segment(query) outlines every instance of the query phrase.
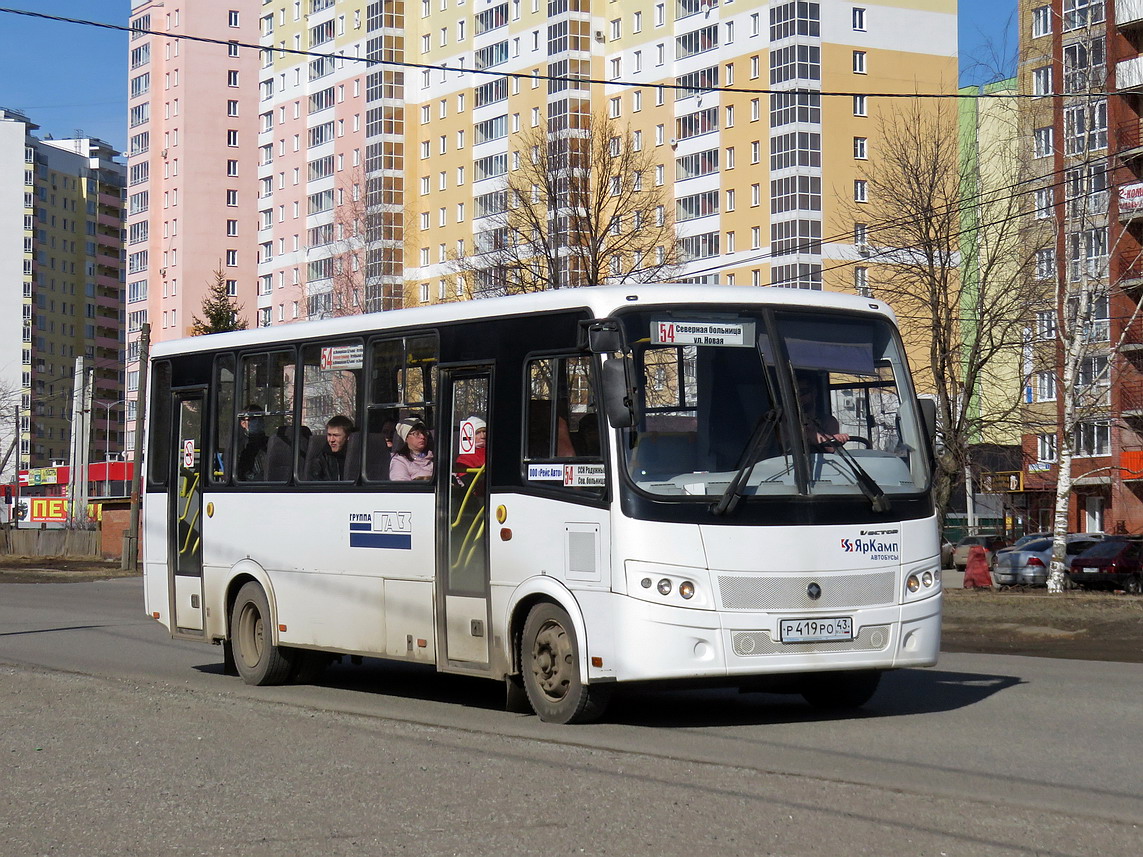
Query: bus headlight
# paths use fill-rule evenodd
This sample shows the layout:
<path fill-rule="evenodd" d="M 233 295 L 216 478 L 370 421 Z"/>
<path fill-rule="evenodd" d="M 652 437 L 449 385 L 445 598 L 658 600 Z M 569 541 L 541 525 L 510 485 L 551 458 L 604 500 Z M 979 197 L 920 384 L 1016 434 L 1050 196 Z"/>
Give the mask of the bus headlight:
<path fill-rule="evenodd" d="M 679 587 L 679 593 L 682 598 L 688 600 L 694 596 L 695 591 L 694 584 L 690 581 L 683 581 Z"/>
<path fill-rule="evenodd" d="M 932 586 L 934 579 L 932 572 L 927 571 L 922 574 L 922 581 L 923 585 L 927 588 Z"/>
<path fill-rule="evenodd" d="M 916 593 L 920 588 L 920 580 L 916 574 L 911 574 L 907 580 L 907 587 L 910 593 Z"/>
<path fill-rule="evenodd" d="M 666 578 L 663 578 L 658 581 L 657 588 L 660 594 L 665 596 L 669 595 L 672 590 L 672 584 L 670 580 Z"/>

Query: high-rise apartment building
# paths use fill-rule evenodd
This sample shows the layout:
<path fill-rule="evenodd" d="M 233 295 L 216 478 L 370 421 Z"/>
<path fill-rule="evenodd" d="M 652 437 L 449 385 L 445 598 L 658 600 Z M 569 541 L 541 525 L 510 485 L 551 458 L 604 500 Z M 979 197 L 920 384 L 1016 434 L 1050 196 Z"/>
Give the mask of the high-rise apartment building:
<path fill-rule="evenodd" d="M 18 112 L 0 108 L 0 284 L 4 284 L 0 314 L 0 414 L 6 423 L 0 430 L 5 454 L 15 432 L 16 445 L 5 478 L 17 468 L 43 467 L 69 458 L 73 382 L 76 358 L 83 358 L 92 372 L 93 438 L 98 450 L 122 450 L 121 410 L 115 411 L 123 397 L 121 322 L 122 288 L 123 166 L 114 160 L 119 153 L 97 138 L 41 139 L 34 134 L 38 126 Z"/>
<path fill-rule="evenodd" d="M 424 0 L 420 4 L 353 0 L 270 0 L 259 9 L 262 53 L 259 117 L 259 324 L 457 298 L 454 260 L 479 248 L 519 137 L 538 126 L 557 136 L 601 113 L 614 119 L 659 160 L 652 181 L 670 188 L 687 277 L 698 282 L 866 289 L 872 267 L 860 260 L 868 225 L 854 220 L 853 209 L 867 199 L 864 168 L 877 154 L 883 120 L 897 114 L 901 101 L 877 98 L 880 93 L 951 92 L 956 78 L 955 4 L 894 5 L 684 0 L 624 4 L 534 0 L 476 4 L 462 0 Z"/>
<path fill-rule="evenodd" d="M 257 45 L 259 3 L 254 0 L 202 0 L 175 2 L 132 1 L 129 49 L 129 112 L 127 182 L 127 375 L 129 427 L 134 422 L 138 377 L 139 328 L 149 321 L 153 342 L 187 336 L 195 316 L 202 316 L 203 297 L 220 276 L 249 322 L 253 322 L 256 298 L 257 103 L 259 56 Z"/>
<path fill-rule="evenodd" d="M 130 236 L 149 229 L 147 240 L 129 248 L 128 317 L 132 329 L 149 317 L 156 339 L 183 334 L 220 259 L 246 314 L 261 325 L 458 298 L 455 259 L 480 253 L 522 136 L 538 128 L 555 137 L 586 126 L 593 114 L 609 116 L 658 163 L 646 180 L 664 189 L 678 225 L 684 278 L 700 282 L 866 290 L 876 283 L 876 266 L 864 259 L 871 224 L 853 215 L 868 198 L 864 171 L 879 155 L 883 122 L 899 115 L 903 100 L 878 96 L 955 91 L 956 14 L 953 0 L 894 4 L 685 0 L 626 3 L 579 0 L 423 0 L 419 3 L 352 0 L 204 0 L 194 3 L 134 1 L 131 52 Z M 236 42 L 232 49 L 178 39 L 181 34 Z"/>
<path fill-rule="evenodd" d="M 1031 527 L 1051 526 L 1063 444 L 1071 447 L 1070 530 L 1133 532 L 1143 531 L 1143 331 L 1139 302 L 1143 294 L 1143 64 L 1143 5 L 1125 0 L 1022 0 L 1020 7 L 1020 88 L 1034 97 L 1025 110 L 1024 131 L 1037 177 L 1032 208 L 1045 240 L 1035 266 L 1049 297 L 1029 321 L 1033 331 L 1024 453 L 1026 462 L 1021 502 L 1026 506 Z M 1074 377 L 1065 376 L 1063 354 L 1069 339 L 1079 339 Z"/>

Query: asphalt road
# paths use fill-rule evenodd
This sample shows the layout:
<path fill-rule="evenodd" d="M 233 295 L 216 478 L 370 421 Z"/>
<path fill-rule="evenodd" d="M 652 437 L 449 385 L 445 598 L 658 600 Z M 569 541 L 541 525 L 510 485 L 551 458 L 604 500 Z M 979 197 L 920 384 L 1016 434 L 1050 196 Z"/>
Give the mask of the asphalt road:
<path fill-rule="evenodd" d="M 501 710 L 501 688 L 490 683 L 375 661 L 331 669 L 320 685 L 253 689 L 222 673 L 218 648 L 174 641 L 142 612 L 138 578 L 86 584 L 0 585 L 0 855 L 137 855 L 578 854 L 663 855 L 1133 855 L 1143 852 L 1143 770 L 1138 739 L 1143 700 L 1143 665 L 947 654 L 936 668 L 893 673 L 860 717 L 822 717 L 796 698 L 716 690 L 627 693 L 616 700 L 607 723 L 563 728 Z"/>

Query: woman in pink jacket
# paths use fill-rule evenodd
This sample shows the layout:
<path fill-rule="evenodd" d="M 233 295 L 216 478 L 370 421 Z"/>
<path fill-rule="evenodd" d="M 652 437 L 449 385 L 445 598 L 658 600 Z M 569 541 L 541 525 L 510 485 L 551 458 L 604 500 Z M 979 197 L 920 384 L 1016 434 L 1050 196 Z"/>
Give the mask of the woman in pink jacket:
<path fill-rule="evenodd" d="M 397 424 L 395 432 L 401 443 L 399 451 L 394 453 L 390 466 L 390 480 L 395 481 L 429 480 L 433 477 L 434 462 L 430 435 L 426 426 L 419 419 L 412 417 L 403 420 Z"/>

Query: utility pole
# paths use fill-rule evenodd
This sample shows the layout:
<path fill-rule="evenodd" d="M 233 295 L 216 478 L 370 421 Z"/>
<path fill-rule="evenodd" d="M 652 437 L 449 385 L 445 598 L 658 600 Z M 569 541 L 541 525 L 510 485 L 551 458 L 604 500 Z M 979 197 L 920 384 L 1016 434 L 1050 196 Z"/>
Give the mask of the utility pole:
<path fill-rule="evenodd" d="M 141 326 L 139 342 L 139 381 L 136 407 L 132 473 L 130 495 L 130 516 L 129 525 L 123 536 L 123 549 L 121 561 L 121 570 L 133 570 L 137 568 L 138 550 L 138 536 L 140 516 L 140 489 L 143 463 L 144 429 L 148 383 L 150 325 L 145 321 Z"/>
<path fill-rule="evenodd" d="M 76 358 L 73 388 L 69 480 L 69 524 L 72 528 L 88 523 L 88 468 L 90 456 L 90 423 L 92 392 L 92 370 L 87 367 L 86 358 L 80 355 Z"/>

